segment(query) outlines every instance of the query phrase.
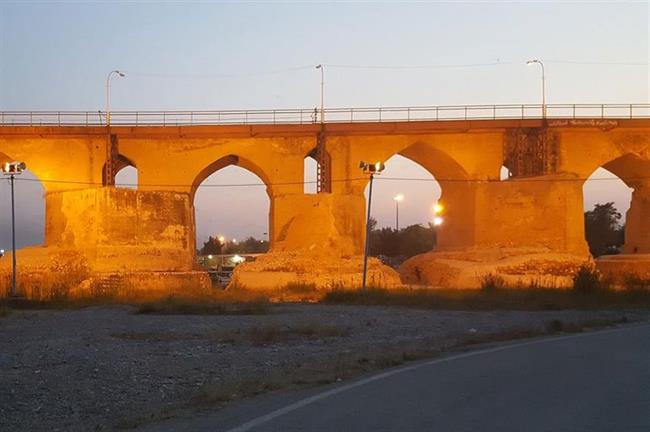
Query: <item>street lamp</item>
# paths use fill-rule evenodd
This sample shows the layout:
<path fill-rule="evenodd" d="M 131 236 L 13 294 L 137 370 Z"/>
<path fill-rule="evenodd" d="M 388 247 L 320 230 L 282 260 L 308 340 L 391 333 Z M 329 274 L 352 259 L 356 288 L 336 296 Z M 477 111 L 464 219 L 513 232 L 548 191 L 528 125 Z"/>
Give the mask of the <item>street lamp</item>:
<path fill-rule="evenodd" d="M 367 215 L 366 228 L 366 233 L 364 253 L 364 262 L 362 282 L 362 290 L 366 290 L 367 266 L 367 262 L 369 250 L 370 228 L 371 207 L 372 191 L 374 176 L 380 174 L 385 169 L 385 165 L 381 162 L 376 162 L 371 164 L 361 161 L 359 165 L 364 174 L 369 174 L 369 191 Z"/>
<path fill-rule="evenodd" d="M 399 231 L 399 203 L 404 200 L 404 196 L 403 194 L 399 194 L 392 197 L 395 202 L 395 212 L 396 210 L 395 227 L 396 231 Z"/>
<path fill-rule="evenodd" d="M 321 89 L 320 100 L 321 106 L 320 113 L 320 122 L 324 124 L 324 67 L 321 63 L 314 68 L 319 69 L 320 69 L 321 75 Z"/>
<path fill-rule="evenodd" d="M 106 125 L 110 127 L 110 83 L 111 77 L 115 74 L 119 76 L 120 77 L 125 77 L 124 73 L 118 70 L 114 70 L 110 72 L 109 73 L 106 80 Z"/>
<path fill-rule="evenodd" d="M 14 192 L 15 180 L 15 176 L 21 174 L 26 168 L 26 163 L 14 161 L 5 163 L 2 167 L 2 171 L 5 176 L 9 176 L 11 187 L 11 210 L 12 232 L 12 281 L 11 296 L 14 297 L 17 295 L 16 284 L 16 247 L 15 224 L 15 197 Z"/>
<path fill-rule="evenodd" d="M 527 60 L 527 65 L 538 64 L 540 65 L 542 73 L 542 117 L 546 119 L 546 108 L 545 85 L 545 71 L 543 63 L 539 60 L 537 59 Z"/>
<path fill-rule="evenodd" d="M 441 216 L 444 210 L 444 206 L 441 203 L 437 202 L 433 207 L 434 218 L 433 220 L 434 226 L 441 226 L 444 221 L 445 220 Z"/>

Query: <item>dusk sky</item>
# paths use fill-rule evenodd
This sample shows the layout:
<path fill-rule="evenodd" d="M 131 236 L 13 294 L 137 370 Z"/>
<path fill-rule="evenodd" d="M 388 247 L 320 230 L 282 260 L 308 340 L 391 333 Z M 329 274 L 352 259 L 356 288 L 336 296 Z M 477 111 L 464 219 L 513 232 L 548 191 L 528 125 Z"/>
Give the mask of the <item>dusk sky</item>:
<path fill-rule="evenodd" d="M 340 3 L 196 3 L 0 2 L 0 110 L 104 110 L 104 81 L 109 70 L 122 69 L 128 76 L 112 81 L 112 110 L 197 110 L 286 108 L 309 108 L 319 105 L 320 74 L 313 65 L 324 63 L 327 107 L 524 103 L 540 103 L 540 69 L 524 64 L 530 58 L 543 59 L 547 71 L 547 103 L 648 103 L 650 99 L 649 58 L 650 1 L 601 3 L 533 2 Z M 215 234 L 241 238 L 251 235 L 260 238 L 268 231 L 268 201 L 264 187 L 240 188 L 200 188 L 195 200 L 199 241 Z M 440 193 L 436 183 L 377 181 L 373 212 L 381 226 L 394 226 L 394 194 L 405 193 L 400 215 L 401 226 L 431 221 L 431 206 Z M 42 187 L 37 183 L 19 182 L 18 187 L 18 246 L 40 243 L 44 231 Z M 591 208 L 595 202 L 614 201 L 622 213 L 629 207 L 630 190 L 619 181 L 598 181 L 585 185 L 585 208 Z M 390 160 L 384 177 L 431 178 L 423 168 L 398 156 Z M 0 183 L 0 248 L 10 248 L 9 187 L 3 179 Z M 215 173 L 205 183 L 234 184 L 260 181 L 254 175 L 234 166 Z M 120 182 L 135 183 L 134 169 L 120 173 Z"/>

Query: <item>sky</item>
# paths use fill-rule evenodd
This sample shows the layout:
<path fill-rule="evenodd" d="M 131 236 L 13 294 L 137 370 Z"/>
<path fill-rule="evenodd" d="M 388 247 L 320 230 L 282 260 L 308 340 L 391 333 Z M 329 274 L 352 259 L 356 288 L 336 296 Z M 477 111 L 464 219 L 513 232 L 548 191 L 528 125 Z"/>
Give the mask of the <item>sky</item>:
<path fill-rule="evenodd" d="M 134 110 L 309 108 L 320 104 L 320 74 L 313 65 L 325 64 L 325 105 L 329 107 L 442 105 L 457 104 L 540 103 L 540 69 L 524 65 L 529 58 L 543 59 L 547 73 L 547 103 L 648 103 L 650 99 L 649 68 L 649 2 L 477 2 L 383 3 L 159 2 L 22 2 L 0 2 L 0 110 L 104 110 L 104 83 L 109 70 L 122 69 L 128 76 L 112 81 L 111 109 Z M 262 237 L 268 230 L 268 198 L 263 187 L 241 189 L 203 188 L 196 195 L 198 241 L 219 233 L 229 238 Z M 435 182 L 384 182 L 376 183 L 373 212 L 380 226 L 395 226 L 394 194 L 405 193 L 400 209 L 400 226 L 431 221 L 431 206 L 440 192 Z M 38 183 L 21 182 L 16 194 L 19 209 L 18 246 L 40 243 L 43 233 L 43 191 Z M 629 205 L 630 191 L 620 181 L 600 181 L 585 185 L 585 206 L 590 209 L 595 202 L 614 201 L 623 213 Z M 390 159 L 384 176 L 424 178 L 432 175 L 404 158 Z M 247 183 L 260 180 L 242 168 L 228 167 L 207 178 L 206 183 Z M 0 180 L 0 249 L 9 242 L 8 183 Z M 120 182 L 133 183 L 136 177 L 132 169 L 119 176 Z"/>

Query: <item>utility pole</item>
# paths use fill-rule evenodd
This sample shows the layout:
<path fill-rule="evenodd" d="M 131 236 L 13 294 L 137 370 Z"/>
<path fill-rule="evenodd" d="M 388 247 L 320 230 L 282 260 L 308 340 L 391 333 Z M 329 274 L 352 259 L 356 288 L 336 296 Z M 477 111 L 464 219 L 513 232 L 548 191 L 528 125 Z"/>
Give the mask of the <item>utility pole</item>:
<path fill-rule="evenodd" d="M 370 237 L 370 227 L 371 209 L 372 193 L 374 176 L 381 174 L 385 167 L 382 162 L 378 162 L 371 164 L 361 161 L 359 166 L 363 171 L 365 173 L 369 174 L 369 192 L 366 225 L 366 231 L 364 253 L 364 259 L 362 281 L 362 290 L 366 291 L 367 271 L 367 264 L 369 251 Z"/>

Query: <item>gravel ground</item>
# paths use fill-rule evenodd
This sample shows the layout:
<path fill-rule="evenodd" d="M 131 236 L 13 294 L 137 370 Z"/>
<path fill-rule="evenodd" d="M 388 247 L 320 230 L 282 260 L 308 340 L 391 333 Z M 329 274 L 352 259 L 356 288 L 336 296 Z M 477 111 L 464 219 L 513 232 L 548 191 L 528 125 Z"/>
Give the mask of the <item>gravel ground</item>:
<path fill-rule="evenodd" d="M 361 372 L 356 366 L 365 363 L 379 367 L 477 341 L 520 336 L 530 331 L 537 333 L 545 332 L 554 320 L 560 320 L 563 327 L 593 325 L 593 320 L 649 320 L 649 311 L 557 311 L 527 312 L 509 311 L 481 312 L 433 311 L 385 307 L 303 305 L 273 305 L 270 314 L 250 316 L 139 315 L 131 307 L 97 307 L 75 310 L 17 311 L 0 319 L 0 431 L 81 431 L 127 429 L 181 410 L 204 408 L 208 402 L 223 399 L 220 390 L 238 392 L 233 383 L 257 381 L 272 377 L 329 373 L 334 379 Z"/>

